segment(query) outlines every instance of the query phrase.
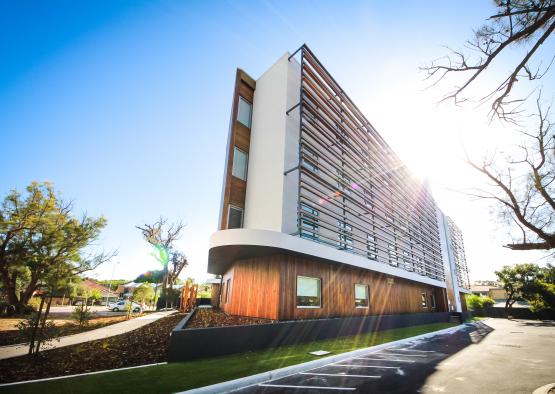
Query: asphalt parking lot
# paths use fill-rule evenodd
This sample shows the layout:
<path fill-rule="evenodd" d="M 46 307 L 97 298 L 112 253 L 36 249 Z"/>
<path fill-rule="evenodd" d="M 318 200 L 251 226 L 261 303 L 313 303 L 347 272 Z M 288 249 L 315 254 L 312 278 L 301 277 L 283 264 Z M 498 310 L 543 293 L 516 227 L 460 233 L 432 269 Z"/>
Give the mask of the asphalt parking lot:
<path fill-rule="evenodd" d="M 536 388 L 555 381 L 555 324 L 520 320 L 490 319 L 471 326 L 467 326 L 457 332 L 412 342 L 375 352 L 370 351 L 366 354 L 286 377 L 242 389 L 237 393 L 327 393 L 334 391 L 373 393 L 532 393 Z"/>

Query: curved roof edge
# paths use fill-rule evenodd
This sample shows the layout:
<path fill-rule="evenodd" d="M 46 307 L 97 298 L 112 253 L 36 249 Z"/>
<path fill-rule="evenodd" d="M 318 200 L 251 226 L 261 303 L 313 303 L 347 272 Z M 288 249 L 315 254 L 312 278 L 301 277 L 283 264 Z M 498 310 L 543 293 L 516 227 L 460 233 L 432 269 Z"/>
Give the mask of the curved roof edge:
<path fill-rule="evenodd" d="M 355 254 L 335 249 L 329 246 L 276 231 L 252 229 L 231 229 L 214 232 L 210 237 L 208 263 L 208 272 L 214 274 L 223 274 L 234 261 L 257 256 L 261 256 L 283 252 L 292 252 L 331 262 L 339 263 L 370 270 L 405 279 L 435 286 L 445 288 L 445 282 L 437 280 L 398 268 L 374 261 Z"/>

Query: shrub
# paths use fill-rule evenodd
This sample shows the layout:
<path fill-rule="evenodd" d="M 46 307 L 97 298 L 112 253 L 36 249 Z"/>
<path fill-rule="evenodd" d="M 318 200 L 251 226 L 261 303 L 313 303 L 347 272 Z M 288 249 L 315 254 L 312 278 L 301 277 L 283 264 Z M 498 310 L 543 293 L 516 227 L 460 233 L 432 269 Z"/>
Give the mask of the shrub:
<path fill-rule="evenodd" d="M 80 327 L 87 325 L 91 317 L 91 314 L 88 307 L 85 302 L 75 307 L 73 313 L 72 311 L 71 318 L 74 320 L 78 323 Z"/>
<path fill-rule="evenodd" d="M 39 307 L 40 307 L 41 299 L 40 297 L 31 297 L 28 302 L 28 306 L 30 306 L 34 311 L 38 311 Z"/>
<path fill-rule="evenodd" d="M 467 295 L 466 298 L 467 305 L 470 310 L 482 309 L 483 305 L 482 297 L 479 296 L 475 294 L 470 294 L 472 295 Z"/>
<path fill-rule="evenodd" d="M 482 308 L 489 308 L 494 306 L 495 302 L 492 298 L 485 296 L 480 298 L 482 298 Z"/>

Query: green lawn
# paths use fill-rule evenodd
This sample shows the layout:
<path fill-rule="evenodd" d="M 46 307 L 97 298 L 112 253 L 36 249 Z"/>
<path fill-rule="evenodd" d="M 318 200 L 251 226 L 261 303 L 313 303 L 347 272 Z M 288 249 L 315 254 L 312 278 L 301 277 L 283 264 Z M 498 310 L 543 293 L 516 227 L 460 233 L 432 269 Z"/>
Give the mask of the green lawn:
<path fill-rule="evenodd" d="M 383 331 L 351 337 L 319 341 L 299 345 L 213 358 L 149 367 L 56 380 L 50 382 L 16 385 L 16 386 L 0 388 L 0 393 L 38 393 L 42 394 L 53 393 L 124 393 L 170 393 L 208 385 L 312 360 L 319 358 L 308 354 L 309 351 L 326 350 L 336 354 L 418 335 L 451 327 L 456 324 L 450 323 L 436 323 L 432 324 Z"/>

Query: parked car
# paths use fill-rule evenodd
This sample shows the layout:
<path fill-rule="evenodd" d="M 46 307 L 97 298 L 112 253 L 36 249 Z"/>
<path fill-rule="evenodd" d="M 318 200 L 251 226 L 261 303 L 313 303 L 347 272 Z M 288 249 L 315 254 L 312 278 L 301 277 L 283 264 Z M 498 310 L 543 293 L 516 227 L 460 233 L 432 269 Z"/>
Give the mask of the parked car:
<path fill-rule="evenodd" d="M 129 301 L 117 301 L 119 302 L 109 304 L 108 309 L 115 312 L 123 311 L 127 311 L 128 309 Z M 133 302 L 131 304 L 131 308 L 133 312 L 138 312 L 142 309 L 141 308 L 140 304 Z"/>

